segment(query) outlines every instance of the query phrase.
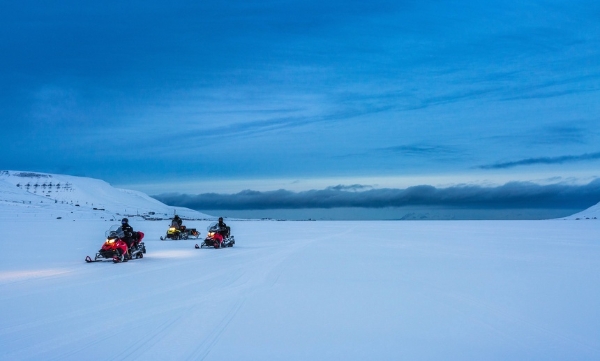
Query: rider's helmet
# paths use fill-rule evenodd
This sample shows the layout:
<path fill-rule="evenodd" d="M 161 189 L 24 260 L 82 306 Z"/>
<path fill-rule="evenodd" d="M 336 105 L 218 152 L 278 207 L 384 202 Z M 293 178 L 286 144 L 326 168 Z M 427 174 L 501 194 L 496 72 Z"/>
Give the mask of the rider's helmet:
<path fill-rule="evenodd" d="M 127 218 L 123 218 L 121 222 L 123 225 L 128 224 L 128 219 Z"/>
<path fill-rule="evenodd" d="M 218 221 L 220 222 L 218 223 L 222 223 L 223 221 L 223 217 L 219 217 Z"/>

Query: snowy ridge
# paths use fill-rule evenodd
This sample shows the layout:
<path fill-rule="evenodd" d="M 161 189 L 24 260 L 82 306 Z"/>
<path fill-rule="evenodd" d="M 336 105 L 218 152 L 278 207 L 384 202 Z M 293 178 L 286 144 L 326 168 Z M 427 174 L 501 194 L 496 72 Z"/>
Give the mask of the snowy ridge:
<path fill-rule="evenodd" d="M 600 219 L 600 203 L 597 204 L 581 212 L 580 212 L 564 218 L 567 219 L 583 220 L 590 219 Z"/>
<path fill-rule="evenodd" d="M 98 179 L 82 177 L 34 172 L 12 171 L 0 171 L 0 218 L 8 218 L 21 217 L 80 219 L 111 219 L 124 215 L 149 219 L 168 218 L 176 213 L 185 218 L 194 219 L 208 219 L 214 217 L 186 208 L 168 206 L 156 200 L 141 192 L 130 190 L 115 188 L 106 182 Z"/>

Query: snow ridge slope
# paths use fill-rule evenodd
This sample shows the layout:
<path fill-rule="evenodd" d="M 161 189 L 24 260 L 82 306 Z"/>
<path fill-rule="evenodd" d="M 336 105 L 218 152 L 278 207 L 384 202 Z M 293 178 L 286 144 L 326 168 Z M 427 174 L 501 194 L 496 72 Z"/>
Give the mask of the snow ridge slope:
<path fill-rule="evenodd" d="M 581 220 L 590 219 L 596 219 L 600 218 L 600 203 L 597 204 L 585 210 L 567 217 L 564 218 L 566 219 L 583 219 Z"/>
<path fill-rule="evenodd" d="M 4 218 L 23 217 L 90 219 L 111 219 L 126 215 L 132 217 L 142 217 L 147 219 L 168 218 L 176 213 L 185 218 L 192 219 L 209 219 L 214 217 L 186 208 L 169 206 L 141 192 L 113 187 L 106 182 L 98 179 L 65 175 L 18 171 L 5 171 L 0 171 L 0 217 Z"/>

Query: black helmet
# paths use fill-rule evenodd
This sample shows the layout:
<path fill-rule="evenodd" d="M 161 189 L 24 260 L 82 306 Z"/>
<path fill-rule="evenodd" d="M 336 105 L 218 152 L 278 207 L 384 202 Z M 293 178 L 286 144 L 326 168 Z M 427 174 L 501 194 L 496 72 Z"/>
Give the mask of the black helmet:
<path fill-rule="evenodd" d="M 128 219 L 127 218 L 123 218 L 121 222 L 123 224 L 128 224 Z"/>
<path fill-rule="evenodd" d="M 223 221 L 223 217 L 219 217 L 218 221 L 219 219 L 219 222 L 221 222 Z"/>

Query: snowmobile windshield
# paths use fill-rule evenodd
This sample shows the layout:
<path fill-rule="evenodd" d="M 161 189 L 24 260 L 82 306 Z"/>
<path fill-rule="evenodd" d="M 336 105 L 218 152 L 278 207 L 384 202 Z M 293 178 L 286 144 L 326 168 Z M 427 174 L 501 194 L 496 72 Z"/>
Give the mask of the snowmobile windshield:
<path fill-rule="evenodd" d="M 207 227 L 207 231 L 210 232 L 216 232 L 220 230 L 219 223 L 217 222 L 213 222 Z"/>
<path fill-rule="evenodd" d="M 122 238 L 124 237 L 124 233 L 121 226 L 119 225 L 112 225 L 105 233 L 106 238 Z"/>

